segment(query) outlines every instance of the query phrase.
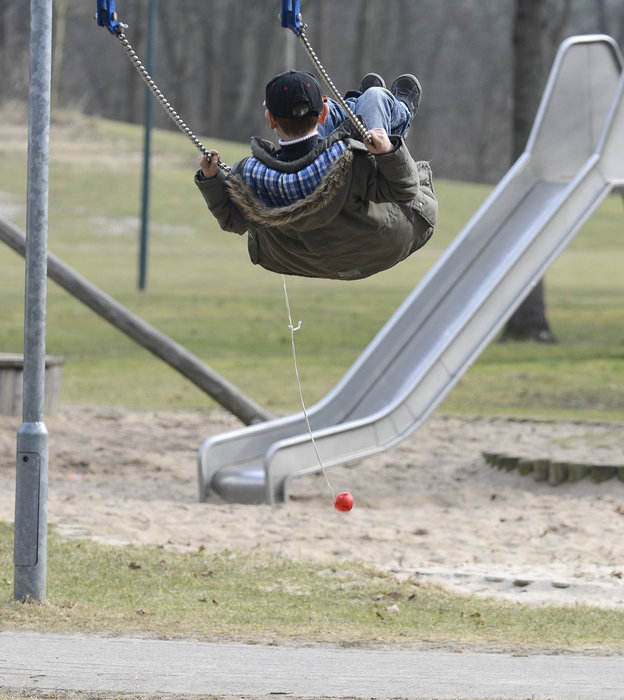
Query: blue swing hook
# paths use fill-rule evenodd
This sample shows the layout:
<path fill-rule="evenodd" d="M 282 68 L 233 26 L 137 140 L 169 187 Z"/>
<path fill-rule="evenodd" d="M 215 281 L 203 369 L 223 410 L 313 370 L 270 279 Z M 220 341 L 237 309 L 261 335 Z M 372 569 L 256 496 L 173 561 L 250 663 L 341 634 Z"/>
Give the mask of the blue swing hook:
<path fill-rule="evenodd" d="M 282 27 L 289 28 L 297 35 L 299 35 L 304 27 L 301 14 L 299 0 L 283 0 L 282 4 L 281 23 Z"/>
<path fill-rule="evenodd" d="M 118 21 L 115 5 L 115 0 L 97 0 L 97 10 L 96 17 L 98 25 L 105 27 L 113 34 L 117 35 L 125 25 L 124 25 Z"/>

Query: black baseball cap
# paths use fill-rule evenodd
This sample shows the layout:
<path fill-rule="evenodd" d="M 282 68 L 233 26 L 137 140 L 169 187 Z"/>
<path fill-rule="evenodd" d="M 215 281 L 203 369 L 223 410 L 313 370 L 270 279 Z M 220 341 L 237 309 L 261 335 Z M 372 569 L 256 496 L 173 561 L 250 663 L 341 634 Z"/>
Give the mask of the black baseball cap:
<path fill-rule="evenodd" d="M 276 118 L 296 118 L 308 116 L 320 116 L 323 106 L 323 95 L 317 79 L 310 73 L 301 71 L 291 70 L 275 76 L 266 86 L 266 107 Z M 295 105 L 303 104 L 305 109 L 305 102 L 309 108 L 302 113 L 298 110 L 294 111 Z"/>

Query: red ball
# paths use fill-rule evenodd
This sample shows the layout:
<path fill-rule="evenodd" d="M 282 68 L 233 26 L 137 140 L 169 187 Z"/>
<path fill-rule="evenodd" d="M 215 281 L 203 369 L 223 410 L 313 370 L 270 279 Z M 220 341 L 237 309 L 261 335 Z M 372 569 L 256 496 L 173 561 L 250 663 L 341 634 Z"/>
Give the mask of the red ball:
<path fill-rule="evenodd" d="M 338 511 L 345 512 L 351 511 L 354 504 L 354 500 L 352 494 L 348 492 L 340 492 L 335 498 L 334 506 Z"/>

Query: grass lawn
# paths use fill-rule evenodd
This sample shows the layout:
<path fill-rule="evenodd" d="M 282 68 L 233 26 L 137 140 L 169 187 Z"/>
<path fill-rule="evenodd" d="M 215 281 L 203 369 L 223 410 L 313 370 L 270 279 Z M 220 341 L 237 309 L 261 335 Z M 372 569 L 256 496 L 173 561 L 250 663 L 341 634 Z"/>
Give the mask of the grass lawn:
<path fill-rule="evenodd" d="M 142 129 L 118 123 L 62 114 L 52 127 L 49 250 L 98 286 L 198 356 L 270 412 L 287 412 L 298 409 L 281 278 L 249 264 L 244 238 L 218 230 L 191 180 L 199 159 L 193 147 L 176 132 L 155 132 L 154 143 L 147 291 L 137 291 Z M 547 314 L 560 344 L 544 346 L 531 343 L 492 343 L 438 409 L 444 413 L 620 420 L 624 406 L 623 251 L 621 234 L 624 211 L 620 197 L 609 197 L 547 274 Z M 309 405 L 324 395 L 339 379 L 482 202 L 490 188 L 438 180 L 436 187 L 440 202 L 440 226 L 431 242 L 406 262 L 371 279 L 350 283 L 292 278 L 287 281 L 294 319 L 304 321 L 296 339 L 305 398 Z M 65 356 L 62 401 L 131 407 L 207 407 L 212 401 L 179 375 L 103 321 L 53 283 L 49 283 L 48 352 Z M 25 129 L 0 119 L 0 212 L 25 228 Z M 0 248 L 0 351 L 22 351 L 24 260 L 4 246 Z M 210 140 L 228 163 L 245 154 L 247 146 Z"/>
<path fill-rule="evenodd" d="M 415 581 L 397 582 L 396 578 L 351 563 L 318 565 L 225 552 L 216 557 L 202 553 L 178 554 L 151 549 L 105 547 L 88 541 L 68 541 L 50 534 L 48 603 L 38 607 L 13 603 L 10 576 L 0 579 L 0 620 L 3 627 L 189 635 L 264 641 L 292 639 L 356 642 L 433 642 L 552 648 L 623 648 L 624 615 L 590 608 L 539 608 L 454 596 Z M 158 131 L 154 136 L 148 290 L 137 291 L 138 246 L 142 129 L 118 123 L 62 114 L 52 128 L 49 250 L 113 297 L 184 346 L 268 410 L 282 414 L 299 408 L 281 278 L 249 264 L 244 239 L 217 229 L 191 179 L 199 156 L 178 133 Z M 621 234 L 624 211 L 620 197 L 605 202 L 546 275 L 548 315 L 559 344 L 492 343 L 438 409 L 440 413 L 621 421 L 624 404 L 624 249 Z M 310 405 L 331 389 L 487 196 L 489 187 L 438 180 L 440 219 L 437 234 L 423 250 L 392 270 L 363 281 L 348 283 L 291 278 L 288 283 L 293 319 L 304 323 L 297 335 L 297 351 L 306 402 Z M 209 408 L 214 403 L 191 384 L 51 283 L 48 290 L 47 347 L 49 354 L 65 355 L 61 401 L 72 404 L 146 408 Z M 0 214 L 25 228 L 26 131 L 23 125 L 0 114 Z M 15 253 L 0 245 L 0 352 L 22 352 L 24 263 Z M 12 528 L 0 522 L 0 572 L 12 570 Z M 246 146 L 204 139 L 230 163 L 247 151 Z"/>
<path fill-rule="evenodd" d="M 217 556 L 200 551 L 183 554 L 155 548 L 105 546 L 86 540 L 68 540 L 51 534 L 49 539 L 48 570 L 48 601 L 42 605 L 26 605 L 12 601 L 7 578 L 0 580 L 0 618 L 3 628 L 70 630 L 225 639 L 239 639 L 256 642 L 315 641 L 364 644 L 429 642 L 442 645 L 469 644 L 490 648 L 595 649 L 624 650 L 624 612 L 583 607 L 531 606 L 450 594 L 413 578 L 403 582 L 372 567 L 346 562 L 313 563 L 225 551 Z M 12 556 L 12 528 L 0 522 L 0 573 L 10 569 Z"/>

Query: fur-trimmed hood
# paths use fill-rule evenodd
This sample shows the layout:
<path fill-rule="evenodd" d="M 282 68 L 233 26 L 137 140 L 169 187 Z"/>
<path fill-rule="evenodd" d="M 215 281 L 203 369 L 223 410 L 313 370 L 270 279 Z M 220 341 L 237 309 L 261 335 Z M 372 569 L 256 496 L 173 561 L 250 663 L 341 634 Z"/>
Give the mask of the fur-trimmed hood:
<path fill-rule="evenodd" d="M 349 189 L 353 156 L 352 148 L 348 145 L 332 163 L 328 164 L 320 181 L 308 195 L 284 206 L 268 206 L 243 178 L 243 172 L 249 159 L 244 159 L 238 166 L 235 172 L 230 174 L 227 181 L 228 192 L 234 204 L 245 218 L 255 227 L 295 225 L 299 228 L 307 228 L 305 220 L 314 216 L 311 226 L 317 229 L 321 222 L 331 221 L 341 210 Z M 287 179 L 308 166 L 314 166 L 325 157 L 325 150 L 321 148 L 316 149 L 302 159 L 286 163 L 275 159 L 272 154 L 274 147 L 272 143 L 258 139 L 252 139 L 252 156 L 270 173 L 277 178 Z"/>
<path fill-rule="evenodd" d="M 363 278 L 391 267 L 425 244 L 433 232 L 437 214 L 437 203 L 433 189 L 431 170 L 427 163 L 413 161 L 402 137 L 392 135 L 393 151 L 379 156 L 373 156 L 351 130 L 349 122 L 344 122 L 310 153 L 295 162 L 280 162 L 274 156 L 276 148 L 270 141 L 252 140 L 252 156 L 236 163 L 227 177 L 220 171 L 214 178 L 202 179 L 199 172 L 195 182 L 222 229 L 248 235 L 248 251 L 251 261 L 275 273 L 348 280 Z M 318 161 L 322 167 L 317 171 L 314 162 L 325 152 L 327 157 Z M 300 173 L 302 185 L 296 180 Z"/>

